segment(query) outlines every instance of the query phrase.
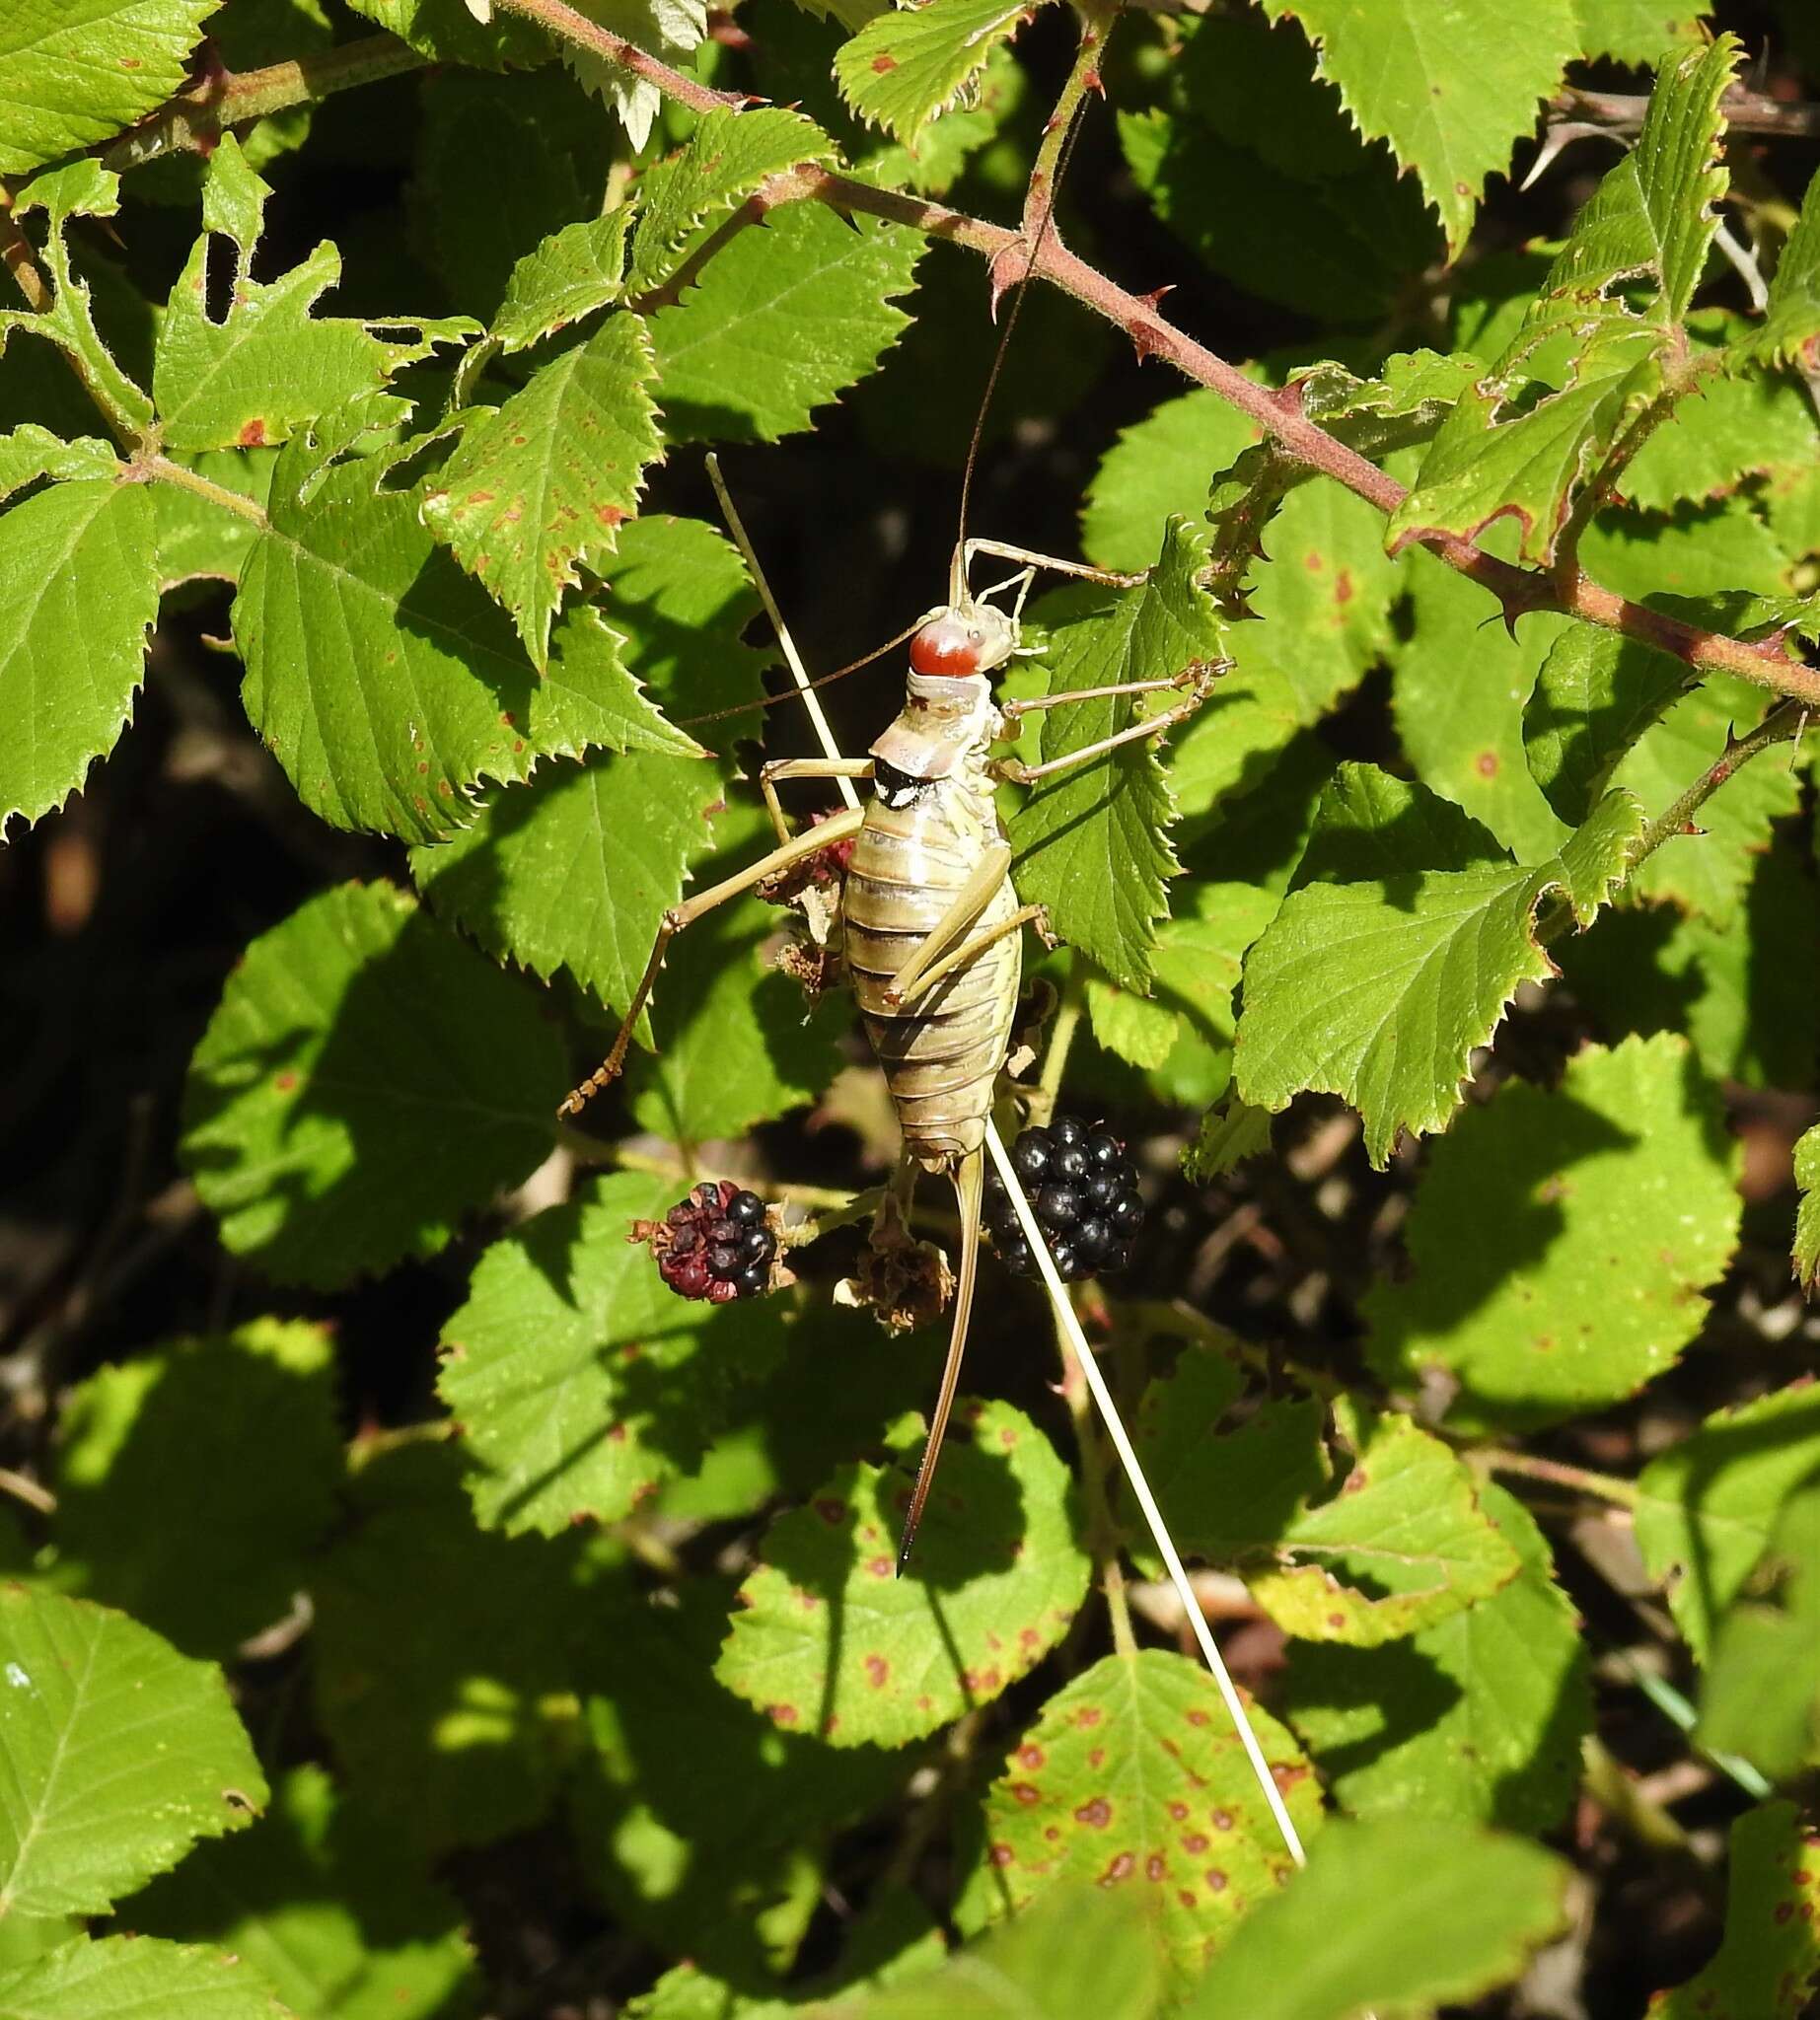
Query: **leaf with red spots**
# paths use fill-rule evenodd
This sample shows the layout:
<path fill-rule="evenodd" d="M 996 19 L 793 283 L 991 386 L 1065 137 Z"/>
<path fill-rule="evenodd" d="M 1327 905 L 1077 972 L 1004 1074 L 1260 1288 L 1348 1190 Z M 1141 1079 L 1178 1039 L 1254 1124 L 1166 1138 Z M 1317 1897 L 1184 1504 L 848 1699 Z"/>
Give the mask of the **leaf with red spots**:
<path fill-rule="evenodd" d="M 1215 1685 L 1199 1663 L 1161 1649 L 1106 1657 L 1049 1700 L 984 1797 L 984 1860 L 970 1884 L 957 1914 L 998 1918 L 1066 1884 L 1088 1884 L 1133 1896 L 1153 1917 L 1176 1990 L 1184 1989 L 1237 1923 L 1279 1885 L 1293 1867 Z M 1307 1840 L 1323 1822 L 1319 1789 L 1305 1757 L 1283 1727 L 1254 1707 L 1252 1723 L 1299 1833 Z"/>
<path fill-rule="evenodd" d="M 1799 2020 L 1820 1981 L 1820 1843 L 1792 1802 L 1774 1802 L 1746 1814 L 1732 1825 L 1725 1926 L 1718 1952 L 1698 1976 L 1673 1989 L 1657 1992 L 1648 2004 L 1646 2020 Z"/>
<path fill-rule="evenodd" d="M 609 638 L 565 634 L 552 672 L 542 680 L 502 613 L 437 544 L 420 521 L 414 493 L 390 487 L 399 452 L 393 445 L 364 455 L 361 417 L 338 413 L 304 429 L 280 450 L 271 479 L 269 521 L 242 569 L 232 627 L 248 671 L 241 692 L 250 718 L 311 810 L 340 827 L 385 830 L 412 841 L 443 840 L 474 821 L 479 783 L 524 779 L 542 758 L 578 755 L 600 741 L 629 739 L 640 709 Z"/>
<path fill-rule="evenodd" d="M 1331 1826 L 1311 1847 L 1308 1867 L 1247 1917 L 1179 2015 L 1180 2020 L 1351 2020 L 1370 2011 L 1403 2013 L 1467 2002 L 1521 1976 L 1534 1952 L 1563 1928 L 1569 1871 L 1561 1859 L 1527 1841 L 1450 1823 L 1414 1819 Z"/>
<path fill-rule="evenodd" d="M 619 527 L 635 512 L 646 466 L 661 454 L 650 387 L 658 370 L 643 320 L 622 311 L 610 316 L 590 338 L 559 353 L 497 409 L 471 414 L 459 445 L 423 498 L 423 521 L 512 615 L 539 669 L 546 665 L 551 620 L 584 565 L 597 570 L 616 545 Z"/>
<path fill-rule="evenodd" d="M 901 1578 L 895 1571 L 898 1533 L 912 1478 L 903 1466 L 843 1468 L 811 1502 L 779 1519 L 766 1535 L 760 1567 L 746 1580 L 716 1671 L 724 1684 L 787 1730 L 819 1734 L 837 1745 L 905 1745 L 998 1695 L 1059 1640 L 1085 1596 L 1089 1565 L 1075 1536 L 1073 1497 L 1066 1473 L 1049 1441 L 1020 1412 L 1003 1404 L 970 1405 L 959 1416 L 972 1438 L 951 1435 L 910 1564 Z"/>
<path fill-rule="evenodd" d="M 17 0 L 0 12 L 0 177 L 17 178 L 43 164 L 113 138 L 180 90 L 204 18 L 215 12 L 220 0 L 88 0 L 78 7 L 67 0 Z"/>
<path fill-rule="evenodd" d="M 1010 36 L 1036 0 L 933 0 L 914 10 L 886 10 L 868 23 L 837 54 L 834 70 L 842 95 L 853 113 L 910 146 L 925 123 L 952 105 L 983 67 L 994 45 Z"/>
<path fill-rule="evenodd" d="M 233 135 L 224 136 L 210 159 L 200 233 L 175 285 L 159 328 L 152 385 L 166 450 L 184 453 L 281 443 L 316 415 L 348 406 L 377 415 L 401 414 L 408 403 L 386 389 L 392 374 L 426 355 L 436 338 L 474 329 L 473 325 L 417 325 L 408 319 L 389 319 L 385 326 L 401 334 L 382 338 L 360 320 L 316 316 L 318 299 L 340 281 L 340 254 L 326 241 L 273 282 L 255 282 L 251 274 L 270 187 L 249 167 Z M 209 314 L 207 298 L 212 251 L 217 237 L 234 247 L 231 295 L 219 321 Z M 400 333 L 416 326 L 414 339 Z"/>
<path fill-rule="evenodd" d="M 1413 1633 L 1501 1587 L 1517 1570 L 1517 1556 L 1480 1508 L 1473 1477 L 1445 1445 L 1405 1418 L 1340 1410 L 1352 1464 L 1339 1480 L 1321 1439 L 1322 1407 L 1312 1397 L 1272 1398 L 1234 1431 L 1218 1428 L 1239 1392 L 1235 1369 L 1220 1353 L 1186 1354 L 1170 1379 L 1151 1385 L 1136 1427 L 1141 1456 L 1180 1549 L 1240 1570 L 1260 1604 L 1291 1635 L 1368 1646 Z"/>
<path fill-rule="evenodd" d="M 577 1520 L 619 1521 L 669 1479 L 691 1471 L 723 1421 L 726 1403 L 742 1379 L 760 1379 L 782 1352 L 782 1322 L 775 1300 L 756 1300 L 723 1307 L 680 1299 L 663 1282 L 648 1248 L 626 1240 L 634 1220 L 661 1218 L 683 1190 L 675 1180 L 619 1173 L 600 1181 L 576 1199 L 539 1214 L 486 1251 L 473 1270 L 469 1299 L 446 1324 L 439 1392 L 460 1423 L 473 1464 L 467 1483 L 482 1526 L 556 1536 Z"/>

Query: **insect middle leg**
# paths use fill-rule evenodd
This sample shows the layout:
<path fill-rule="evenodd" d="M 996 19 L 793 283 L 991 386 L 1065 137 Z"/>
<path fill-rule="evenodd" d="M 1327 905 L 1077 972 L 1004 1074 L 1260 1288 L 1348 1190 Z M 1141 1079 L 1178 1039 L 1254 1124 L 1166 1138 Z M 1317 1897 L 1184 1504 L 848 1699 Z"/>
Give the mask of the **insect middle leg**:
<path fill-rule="evenodd" d="M 1032 765 L 1010 756 L 993 760 L 995 776 L 1024 785 L 1074 766 L 1128 743 L 1163 735 L 1198 711 L 1205 697 L 1204 685 L 1198 684 L 1194 691 L 1174 707 L 1144 718 L 1064 756 Z M 1156 691 L 1159 686 L 1180 686 L 1180 676 L 1164 683 L 1141 683 L 1048 697 L 1054 703 L 1132 692 Z"/>
<path fill-rule="evenodd" d="M 670 943 L 680 931 L 720 904 L 810 856 L 857 832 L 864 819 L 863 809 L 842 810 L 818 827 L 790 838 L 747 868 L 666 910 L 645 970 L 605 1061 L 588 1079 L 566 1096 L 556 1112 L 561 1116 L 576 1115 L 592 1096 L 611 1083 L 620 1073 L 631 1038 L 662 967 Z M 794 760 L 803 765 L 821 765 L 820 772 L 800 771 L 797 776 L 854 775 L 833 772 L 824 760 Z"/>

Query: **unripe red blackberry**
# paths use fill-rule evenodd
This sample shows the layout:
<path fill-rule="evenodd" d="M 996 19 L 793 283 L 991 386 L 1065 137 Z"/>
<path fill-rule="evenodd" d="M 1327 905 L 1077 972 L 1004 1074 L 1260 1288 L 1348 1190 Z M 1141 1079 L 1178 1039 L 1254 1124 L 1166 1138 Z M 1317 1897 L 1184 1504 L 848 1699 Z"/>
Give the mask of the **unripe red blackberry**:
<path fill-rule="evenodd" d="M 1136 1171 L 1123 1144 L 1106 1130 L 1072 1116 L 1061 1116 L 1047 1126 L 1023 1130 L 1010 1150 L 1011 1163 L 1025 1186 L 1059 1276 L 1069 1282 L 1129 1266 L 1132 1242 L 1144 1215 Z M 994 1174 L 988 1177 L 984 1222 L 996 1253 L 1015 1273 L 1035 1277 L 1041 1272 L 1003 1184 Z"/>
<path fill-rule="evenodd" d="M 682 1297 L 719 1303 L 762 1294 L 769 1288 L 772 1264 L 776 1255 L 776 1235 L 767 1222 L 764 1200 L 728 1181 L 704 1182 L 669 1210 L 661 1227 L 654 1228 L 649 1238 L 664 1281 Z"/>

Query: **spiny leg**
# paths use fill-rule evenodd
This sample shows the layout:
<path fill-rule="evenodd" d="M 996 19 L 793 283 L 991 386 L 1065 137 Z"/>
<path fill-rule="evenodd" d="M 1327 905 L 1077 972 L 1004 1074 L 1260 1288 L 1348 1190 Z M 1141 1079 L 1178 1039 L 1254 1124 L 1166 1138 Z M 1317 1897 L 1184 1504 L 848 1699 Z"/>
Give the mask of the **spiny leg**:
<path fill-rule="evenodd" d="M 588 1079 L 564 1098 L 557 1111 L 560 1116 L 573 1116 L 598 1092 L 619 1076 L 635 1027 L 660 971 L 671 940 L 688 925 L 724 902 L 790 866 L 856 832 L 863 822 L 863 809 L 844 810 L 817 828 L 790 839 L 749 867 L 665 911 L 650 958 L 607 1059 Z"/>
<path fill-rule="evenodd" d="M 1140 721 L 1064 756 L 1030 766 L 1013 757 L 995 760 L 992 767 L 996 776 L 1020 784 L 1026 784 L 1079 764 L 1123 745 L 1145 738 L 1161 736 L 1198 711 L 1203 697 L 1198 693 L 1174 707 Z"/>
<path fill-rule="evenodd" d="M 928 1433 L 903 1529 L 897 1562 L 899 1576 L 907 1566 L 929 1494 L 955 1398 L 965 1348 L 978 1266 L 984 1173 L 984 1153 L 982 1148 L 963 1155 L 952 1174 L 961 1228 L 960 1260 L 949 1347 Z"/>
<path fill-rule="evenodd" d="M 997 704 L 1007 722 L 1014 723 L 1024 715 L 1077 702 L 1174 690 L 1179 691 L 1187 685 L 1182 675 L 1069 690 L 1044 695 L 1007 699 Z"/>
<path fill-rule="evenodd" d="M 786 816 L 774 788 L 778 780 L 829 779 L 870 779 L 875 766 L 871 758 L 799 758 L 769 760 L 760 768 L 761 791 L 780 843 L 794 838 Z"/>
<path fill-rule="evenodd" d="M 1049 926 L 1047 908 L 1039 903 L 1029 903 L 1021 906 L 1003 921 L 978 931 L 949 953 L 922 970 L 911 985 L 907 988 L 900 979 L 887 993 L 893 1001 L 907 1005 L 918 999 L 947 975 L 971 963 L 989 946 L 1028 925 L 1035 925 L 1041 934 L 1054 945 Z"/>

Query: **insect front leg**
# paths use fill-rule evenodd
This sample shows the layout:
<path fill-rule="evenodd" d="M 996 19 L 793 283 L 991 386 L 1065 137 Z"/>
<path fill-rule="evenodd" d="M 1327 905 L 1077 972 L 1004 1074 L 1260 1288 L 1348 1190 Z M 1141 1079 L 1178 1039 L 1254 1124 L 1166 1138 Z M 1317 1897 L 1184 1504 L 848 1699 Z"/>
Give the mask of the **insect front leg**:
<path fill-rule="evenodd" d="M 1187 674 L 1195 675 L 1193 687 L 1183 701 L 1063 756 L 1032 765 L 1010 756 L 993 760 L 992 770 L 997 777 L 1022 785 L 1077 765 L 1128 743 L 1162 735 L 1200 710 L 1217 670 L 1198 665 L 1166 681 L 1126 684 L 1039 698 L 1035 705 L 1060 705 L 1069 701 L 1154 691 L 1167 687 L 1182 687 Z"/>
<path fill-rule="evenodd" d="M 870 779 L 875 768 L 871 758 L 800 758 L 771 760 L 764 763 L 760 772 L 761 791 L 780 842 L 789 842 L 793 837 L 788 819 L 776 794 L 776 782 L 809 779 Z"/>
<path fill-rule="evenodd" d="M 752 865 L 665 911 L 651 956 L 605 1062 L 565 1098 L 556 1112 L 561 1116 L 575 1116 L 592 1096 L 611 1083 L 620 1073 L 633 1032 L 648 1000 L 672 940 L 679 932 L 725 902 L 857 832 L 863 821 L 863 810 L 853 809 L 837 814 L 817 828 L 789 839 Z"/>

